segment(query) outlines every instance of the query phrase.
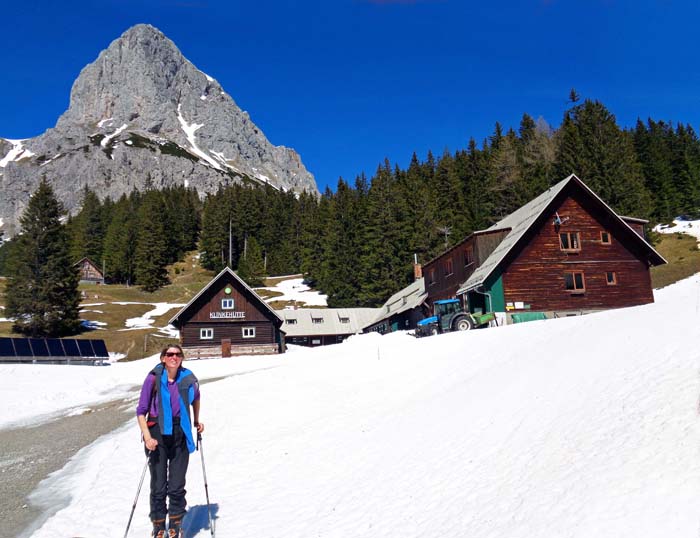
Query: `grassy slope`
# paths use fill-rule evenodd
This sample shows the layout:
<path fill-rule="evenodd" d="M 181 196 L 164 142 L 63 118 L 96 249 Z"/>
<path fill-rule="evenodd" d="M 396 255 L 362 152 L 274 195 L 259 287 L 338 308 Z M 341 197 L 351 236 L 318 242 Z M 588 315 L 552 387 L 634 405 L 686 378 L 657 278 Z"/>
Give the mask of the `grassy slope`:
<path fill-rule="evenodd" d="M 131 359 L 139 358 L 156 352 L 167 340 L 157 334 L 157 327 L 163 327 L 176 312 L 175 308 L 154 319 L 153 328 L 123 331 L 126 319 L 140 316 L 151 310 L 151 306 L 143 304 L 117 305 L 113 302 L 157 303 L 161 302 L 186 304 L 214 275 L 201 268 L 191 252 L 184 261 L 170 267 L 171 284 L 153 293 L 145 293 L 138 288 L 119 285 L 82 285 L 81 290 L 85 292 L 84 304 L 105 303 L 98 306 L 86 306 L 82 315 L 84 319 L 106 323 L 106 328 L 84 333 L 80 337 L 104 338 L 110 351 L 124 353 Z M 700 271 L 700 251 L 694 238 L 684 234 L 662 235 L 656 247 L 669 264 L 651 269 L 653 288 L 659 288 L 680 280 Z M 11 322 L 0 322 L 0 336 L 11 336 Z M 270 278 L 265 285 L 272 286 L 284 278 Z M 0 306 L 5 283 L 4 279 L 0 279 Z M 274 296 L 274 292 L 262 292 L 265 299 Z M 274 307 L 280 308 L 285 305 L 272 303 Z"/>
<path fill-rule="evenodd" d="M 686 234 L 668 234 L 661 236 L 660 240 L 655 246 L 656 250 L 667 260 L 668 264 L 650 269 L 653 288 L 661 288 L 690 276 L 700 271 L 700 251 L 698 247 L 698 243 L 695 238 Z"/>

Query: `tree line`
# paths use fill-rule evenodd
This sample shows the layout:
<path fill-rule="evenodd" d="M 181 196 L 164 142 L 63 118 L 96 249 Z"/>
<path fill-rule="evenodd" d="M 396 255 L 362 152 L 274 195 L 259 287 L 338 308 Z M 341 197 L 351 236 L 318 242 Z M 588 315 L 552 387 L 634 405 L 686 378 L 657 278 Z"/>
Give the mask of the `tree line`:
<path fill-rule="evenodd" d="M 422 264 L 474 231 L 490 226 L 573 172 L 618 213 L 663 222 L 680 214 L 697 215 L 700 210 L 700 142 L 692 126 L 649 119 L 628 130 L 619 127 L 613 114 L 600 101 L 580 100 L 573 90 L 559 129 L 553 129 L 543 120 L 524 114 L 517 129 L 505 129 L 497 122 L 491 135 L 480 143 L 470 138 L 466 147 L 453 152 L 446 149 L 437 157 L 430 151 L 422 161 L 414 152 L 407 169 L 384 160 L 369 179 L 363 173 L 351 183 L 340 177 L 334 192 L 328 187 L 320 197 L 277 190 L 271 186 L 229 185 L 201 199 L 194 190 L 181 187 L 130 193 L 116 201 L 102 200 L 85 187 L 81 211 L 65 224 L 71 261 L 86 256 L 105 268 L 108 281 L 136 284 L 151 292 L 168 283 L 166 265 L 182 258 L 186 251 L 199 248 L 201 265 L 215 272 L 230 264 L 250 285 L 259 285 L 264 275 L 302 273 L 327 295 L 329 307 L 376 306 L 411 281 L 414 254 Z M 8 244 L 0 248 L 0 271 L 9 264 Z"/>

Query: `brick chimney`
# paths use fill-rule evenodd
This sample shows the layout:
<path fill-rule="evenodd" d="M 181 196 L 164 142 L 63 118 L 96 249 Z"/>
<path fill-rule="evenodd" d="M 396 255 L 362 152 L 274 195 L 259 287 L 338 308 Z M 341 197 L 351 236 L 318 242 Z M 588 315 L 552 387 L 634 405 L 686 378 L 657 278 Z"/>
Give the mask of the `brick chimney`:
<path fill-rule="evenodd" d="M 414 254 L 414 261 L 413 265 L 414 271 L 414 281 L 419 279 L 423 276 L 422 273 L 422 265 L 418 263 L 417 258 L 417 254 Z"/>

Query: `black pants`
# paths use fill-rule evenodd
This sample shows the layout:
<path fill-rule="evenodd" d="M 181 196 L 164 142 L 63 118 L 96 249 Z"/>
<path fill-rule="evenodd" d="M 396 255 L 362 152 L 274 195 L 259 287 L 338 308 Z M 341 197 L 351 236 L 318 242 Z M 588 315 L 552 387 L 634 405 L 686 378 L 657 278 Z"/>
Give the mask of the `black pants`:
<path fill-rule="evenodd" d="M 165 519 L 167 512 L 171 517 L 184 514 L 186 510 L 185 490 L 186 474 L 188 466 L 189 456 L 186 440 L 178 421 L 173 419 L 173 435 L 161 435 L 158 423 L 149 428 L 151 436 L 158 441 L 158 446 L 150 456 L 149 465 L 151 478 L 150 491 L 150 516 L 151 520 Z M 169 499 L 169 504 L 166 510 L 166 495 Z"/>

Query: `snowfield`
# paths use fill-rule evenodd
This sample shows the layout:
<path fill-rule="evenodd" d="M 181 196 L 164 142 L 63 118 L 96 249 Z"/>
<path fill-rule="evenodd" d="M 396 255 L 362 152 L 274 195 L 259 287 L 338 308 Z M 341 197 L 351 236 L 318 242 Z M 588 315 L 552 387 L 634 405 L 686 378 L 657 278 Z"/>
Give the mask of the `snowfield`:
<path fill-rule="evenodd" d="M 218 538 L 401 537 L 506 538 L 609 537 L 697 538 L 700 528 L 700 421 L 700 274 L 656 292 L 656 304 L 590 315 L 416 339 L 405 333 L 354 336 L 341 345 L 312 349 L 293 347 L 285 356 L 193 361 L 187 364 L 201 379 L 231 376 L 202 386 L 202 411 L 207 476 Z M 37 538 L 81 536 L 123 536 L 145 457 L 134 420 L 79 452 L 67 466 L 40 484 L 31 500 L 56 512 L 31 535 Z M 156 359 L 101 367 L 0 365 L 8 398 L 2 412 L 2 425 L 38 419 L 108 399 L 132 396 Z M 194 453 L 188 470 L 188 536 L 209 537 L 200 455 Z M 147 479 L 129 536 L 149 536 Z M 26 410 L 25 396 L 31 388 L 33 409 Z"/>

